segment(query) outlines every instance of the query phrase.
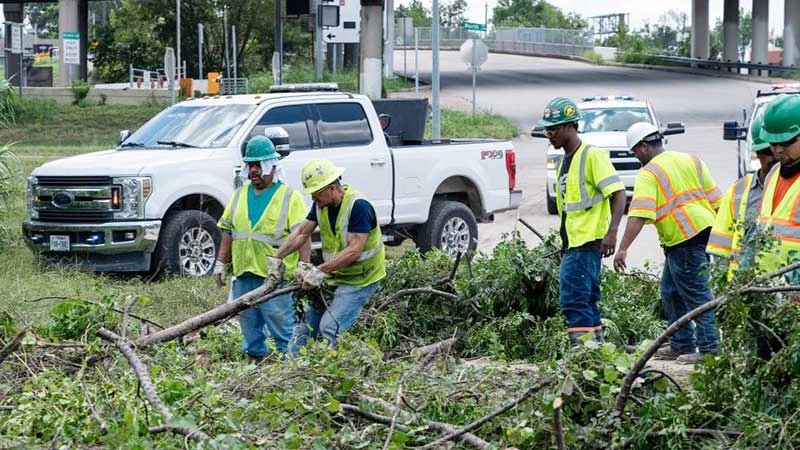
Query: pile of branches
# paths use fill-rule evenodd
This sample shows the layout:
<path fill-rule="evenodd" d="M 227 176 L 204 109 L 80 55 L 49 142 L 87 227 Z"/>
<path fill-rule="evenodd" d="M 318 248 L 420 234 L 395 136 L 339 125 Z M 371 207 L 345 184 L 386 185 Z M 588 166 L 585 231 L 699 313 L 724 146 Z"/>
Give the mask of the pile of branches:
<path fill-rule="evenodd" d="M 800 427 L 796 418 L 800 397 L 793 382 L 800 373 L 800 334 L 795 325 L 800 316 L 797 305 L 773 294 L 793 287 L 771 287 L 772 280 L 800 264 L 771 275 L 753 278 L 687 315 L 630 354 L 621 344 L 588 341 L 578 349 L 556 351 L 532 364 L 505 364 L 495 359 L 480 365 L 460 357 L 476 355 L 474 329 L 493 330 L 506 339 L 499 327 L 516 314 L 528 314 L 533 324 L 555 320 L 551 288 L 558 261 L 547 262 L 548 250 L 538 248 L 535 258 L 522 251 L 524 246 L 512 237 L 490 257 L 449 261 L 440 255 L 403 257 L 392 270 L 406 267 L 417 286 L 400 288 L 398 272 L 392 272 L 360 330 L 343 338 L 337 350 L 315 341 L 296 358 L 273 356 L 255 365 L 239 356 L 240 331 L 229 320 L 240 311 L 295 289 L 260 288 L 237 300 L 167 328 L 131 312 L 139 301 L 133 297 L 120 304 L 69 300 L 54 305 L 49 322 L 31 328 L 7 315 L 0 316 L 0 447 L 87 446 L 175 448 L 191 443 L 200 448 L 450 448 L 528 448 L 546 446 L 560 448 L 699 448 L 737 446 L 743 448 L 789 448 L 800 445 Z M 646 366 L 653 354 L 681 324 L 717 307 L 727 335 L 719 356 L 709 359 L 685 391 L 667 374 Z M 780 343 L 771 359 L 759 359 L 747 346 L 753 324 Z M 395 329 L 408 334 L 389 346 L 376 340 L 373 330 L 390 311 L 396 316 Z M 496 351 L 505 358 L 518 348 L 502 341 Z M 411 263 L 439 267 L 426 274 Z M 512 299 L 514 290 L 536 296 Z M 509 288 L 501 281 L 525 283 Z M 405 323 L 413 314 L 417 324 Z"/>

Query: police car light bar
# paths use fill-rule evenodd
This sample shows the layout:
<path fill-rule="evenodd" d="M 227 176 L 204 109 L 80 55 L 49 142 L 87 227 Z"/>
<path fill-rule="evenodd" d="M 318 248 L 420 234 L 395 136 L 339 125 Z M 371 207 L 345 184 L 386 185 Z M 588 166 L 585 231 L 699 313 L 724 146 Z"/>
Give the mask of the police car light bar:
<path fill-rule="evenodd" d="M 800 89 L 800 83 L 789 83 L 785 84 L 778 84 L 772 85 L 772 89 L 774 90 L 783 89 Z"/>
<path fill-rule="evenodd" d="M 270 87 L 270 93 L 287 93 L 302 92 L 339 91 L 339 87 L 337 83 L 298 83 L 294 84 L 290 84 L 274 85 Z"/>
<path fill-rule="evenodd" d="M 609 100 L 626 100 L 630 101 L 635 100 L 635 97 L 628 95 L 624 96 L 602 96 L 584 97 L 583 96 L 582 101 Z"/>

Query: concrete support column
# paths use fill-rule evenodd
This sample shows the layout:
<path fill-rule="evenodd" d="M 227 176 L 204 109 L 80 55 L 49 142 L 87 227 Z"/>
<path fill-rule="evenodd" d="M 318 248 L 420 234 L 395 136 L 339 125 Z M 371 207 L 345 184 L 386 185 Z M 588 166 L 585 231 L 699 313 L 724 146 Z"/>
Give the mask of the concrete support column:
<path fill-rule="evenodd" d="M 383 34 L 382 30 L 383 22 L 383 0 L 361 0 L 361 22 L 360 45 L 360 93 L 366 95 L 372 99 L 381 98 L 382 78 L 382 70 Z"/>
<path fill-rule="evenodd" d="M 691 34 L 691 57 L 695 58 L 708 59 L 710 54 L 709 10 L 708 0 L 692 0 L 692 8 L 691 19 L 692 23 Z"/>
<path fill-rule="evenodd" d="M 4 35 L 5 77 L 10 80 L 11 85 L 18 87 L 21 85 L 22 77 L 22 54 L 15 54 L 11 52 L 11 25 L 7 23 L 4 27 Z M 3 11 L 4 17 L 6 22 L 20 23 L 24 23 L 24 4 L 7 3 L 3 5 Z"/>
<path fill-rule="evenodd" d="M 59 52 L 59 86 L 70 86 L 73 81 L 78 80 L 86 80 L 88 76 L 87 69 L 88 31 L 88 0 L 59 0 L 59 46 L 63 50 Z M 64 64 L 63 39 L 63 32 L 76 32 L 80 33 L 80 64 Z"/>
<path fill-rule="evenodd" d="M 722 61 L 739 61 L 739 56 L 738 52 L 739 44 L 739 0 L 724 0 L 723 19 L 723 42 Z"/>
<path fill-rule="evenodd" d="M 783 65 L 800 65 L 800 0 L 784 0 L 785 2 L 783 42 L 784 40 L 783 59 Z"/>
<path fill-rule="evenodd" d="M 753 0 L 752 5 L 752 42 L 750 62 L 764 64 L 768 63 L 768 47 L 769 29 L 768 25 L 769 11 L 769 0 Z"/>
<path fill-rule="evenodd" d="M 384 68 L 384 77 L 391 79 L 395 78 L 394 71 L 394 32 L 395 28 L 394 11 L 394 0 L 386 0 L 386 9 L 385 13 L 386 19 L 385 25 L 386 29 L 386 39 L 384 47 L 384 54 L 383 58 Z"/>

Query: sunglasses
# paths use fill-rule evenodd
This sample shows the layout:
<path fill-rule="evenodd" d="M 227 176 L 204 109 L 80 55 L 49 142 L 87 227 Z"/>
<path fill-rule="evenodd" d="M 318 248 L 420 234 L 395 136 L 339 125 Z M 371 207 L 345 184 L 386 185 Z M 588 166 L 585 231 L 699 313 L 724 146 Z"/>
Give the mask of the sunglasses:
<path fill-rule="evenodd" d="M 771 145 L 783 147 L 785 148 L 790 146 L 796 142 L 798 138 L 798 136 L 795 136 L 795 137 L 787 141 L 779 143 L 774 143 Z"/>
<path fill-rule="evenodd" d="M 561 128 L 560 124 L 557 126 L 545 128 L 544 133 L 544 135 L 548 138 L 555 136 Z"/>

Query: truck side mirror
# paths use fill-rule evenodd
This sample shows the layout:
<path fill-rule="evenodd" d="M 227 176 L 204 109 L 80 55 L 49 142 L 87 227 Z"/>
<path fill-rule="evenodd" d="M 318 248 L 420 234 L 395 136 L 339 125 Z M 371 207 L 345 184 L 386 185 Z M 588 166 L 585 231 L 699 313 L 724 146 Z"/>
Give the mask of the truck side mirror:
<path fill-rule="evenodd" d="M 278 127 L 267 127 L 264 131 L 264 136 L 271 140 L 271 141 L 275 147 L 277 153 L 284 157 L 288 155 L 291 152 L 289 135 L 285 128 L 277 126 Z"/>
<path fill-rule="evenodd" d="M 119 133 L 119 138 L 118 145 L 121 145 L 124 141 L 128 139 L 128 138 L 131 134 L 130 130 L 121 130 Z"/>
<path fill-rule="evenodd" d="M 542 126 L 537 125 L 532 129 L 531 134 L 532 137 L 542 138 L 546 138 L 545 132 L 545 128 Z"/>
<path fill-rule="evenodd" d="M 685 133 L 685 125 L 681 122 L 669 122 L 666 129 L 663 131 L 663 135 L 670 135 L 681 134 Z"/>
<path fill-rule="evenodd" d="M 723 140 L 740 140 L 746 138 L 747 130 L 744 128 L 739 126 L 739 123 L 736 121 L 725 121 L 723 127 Z"/>
<path fill-rule="evenodd" d="M 385 114 L 379 114 L 379 120 L 382 130 L 386 131 L 389 126 L 390 126 L 391 122 L 391 115 L 387 114 L 383 113 Z"/>

